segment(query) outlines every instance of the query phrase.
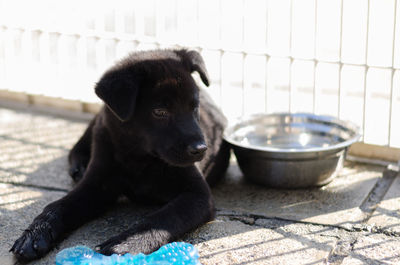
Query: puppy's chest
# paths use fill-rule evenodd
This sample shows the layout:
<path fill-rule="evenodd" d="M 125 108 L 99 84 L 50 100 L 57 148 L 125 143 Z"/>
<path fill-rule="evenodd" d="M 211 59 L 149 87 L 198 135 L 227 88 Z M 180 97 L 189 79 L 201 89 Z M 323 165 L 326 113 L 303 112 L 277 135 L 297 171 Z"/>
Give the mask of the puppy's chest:
<path fill-rule="evenodd" d="M 125 195 L 132 200 L 148 203 L 165 203 L 171 200 L 177 196 L 181 189 L 181 185 L 175 176 L 173 176 L 165 166 L 155 163 L 156 164 L 140 165 L 136 166 L 132 165 L 125 169 L 123 175 L 123 183 L 125 191 Z"/>

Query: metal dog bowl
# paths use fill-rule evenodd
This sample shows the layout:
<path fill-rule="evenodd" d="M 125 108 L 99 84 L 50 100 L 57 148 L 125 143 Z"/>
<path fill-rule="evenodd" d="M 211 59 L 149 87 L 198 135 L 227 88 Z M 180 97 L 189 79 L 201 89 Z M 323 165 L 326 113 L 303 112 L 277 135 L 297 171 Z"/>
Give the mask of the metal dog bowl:
<path fill-rule="evenodd" d="M 301 113 L 297 114 L 284 113 L 268 115 L 263 114 L 251 116 L 232 125 L 226 129 L 224 137 L 232 146 L 240 168 L 245 177 L 257 183 L 273 187 L 284 188 L 300 188 L 325 185 L 334 179 L 342 167 L 348 147 L 360 138 L 358 127 L 351 123 L 342 121 L 332 117 Z"/>

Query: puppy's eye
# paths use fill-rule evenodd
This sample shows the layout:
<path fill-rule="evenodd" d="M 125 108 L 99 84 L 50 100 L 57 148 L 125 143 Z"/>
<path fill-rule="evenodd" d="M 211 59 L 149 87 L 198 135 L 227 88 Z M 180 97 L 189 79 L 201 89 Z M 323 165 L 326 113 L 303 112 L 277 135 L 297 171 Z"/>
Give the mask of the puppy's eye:
<path fill-rule="evenodd" d="M 168 118 L 170 114 L 167 109 L 156 108 L 158 109 L 153 109 L 153 113 L 152 111 L 154 117 L 159 118 Z"/>

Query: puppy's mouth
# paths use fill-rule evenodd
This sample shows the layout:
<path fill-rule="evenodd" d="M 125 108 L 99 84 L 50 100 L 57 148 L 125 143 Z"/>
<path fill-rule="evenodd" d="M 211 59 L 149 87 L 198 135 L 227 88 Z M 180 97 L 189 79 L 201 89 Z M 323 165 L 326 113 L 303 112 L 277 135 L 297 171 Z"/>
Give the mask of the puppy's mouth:
<path fill-rule="evenodd" d="M 186 155 L 185 152 L 171 148 L 167 150 L 153 151 L 154 156 L 158 157 L 160 159 L 170 165 L 180 167 L 185 167 L 190 166 L 197 162 L 202 160 L 203 159 L 205 155 L 203 154 L 196 156 L 194 156 Z"/>

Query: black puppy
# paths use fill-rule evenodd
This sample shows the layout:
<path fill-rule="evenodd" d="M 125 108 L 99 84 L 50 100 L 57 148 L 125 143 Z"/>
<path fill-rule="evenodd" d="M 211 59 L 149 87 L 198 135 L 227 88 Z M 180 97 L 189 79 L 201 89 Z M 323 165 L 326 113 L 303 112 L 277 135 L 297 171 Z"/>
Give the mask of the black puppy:
<path fill-rule="evenodd" d="M 190 74 L 195 71 L 199 73 L 204 84 L 209 85 L 209 78 L 202 58 L 196 51 L 178 50 L 157 50 L 133 53 L 106 72 L 95 87 L 96 94 L 105 102 L 105 106 L 91 122 L 88 128 L 69 154 L 70 174 L 78 183 L 75 188 L 64 197 L 48 205 L 43 211 L 23 233 L 10 250 L 15 254 L 18 260 L 25 261 L 38 258 L 46 254 L 64 236 L 84 223 L 98 216 L 114 204 L 119 196 L 124 195 L 135 201 L 158 203 L 162 205 L 160 209 L 144 218 L 141 223 L 99 245 L 98 250 L 103 254 L 137 252 L 149 253 L 214 218 L 215 211 L 209 187 L 223 176 L 229 162 L 229 146 L 222 140 L 225 118 L 197 85 Z"/>

